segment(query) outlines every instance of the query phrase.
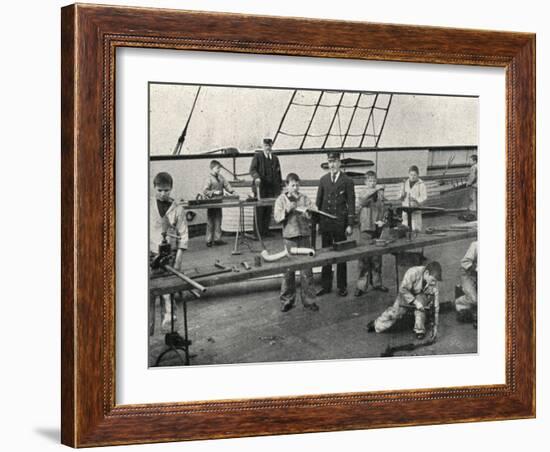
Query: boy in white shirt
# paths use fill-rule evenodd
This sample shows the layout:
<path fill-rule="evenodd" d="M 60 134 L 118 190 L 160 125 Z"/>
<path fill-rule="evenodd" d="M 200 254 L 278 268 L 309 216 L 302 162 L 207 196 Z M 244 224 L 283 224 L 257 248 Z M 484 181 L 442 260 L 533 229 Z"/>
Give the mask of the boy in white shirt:
<path fill-rule="evenodd" d="M 311 247 L 311 221 L 309 211 L 314 211 L 318 208 L 306 195 L 299 192 L 300 182 L 299 176 L 291 172 L 286 179 L 286 191 L 277 198 L 274 207 L 274 218 L 276 222 L 283 224 L 283 236 L 286 248 L 297 247 Z M 319 311 L 318 305 L 310 300 L 315 296 L 312 291 L 313 277 L 311 268 L 300 269 L 300 296 L 304 308 L 313 311 Z M 296 295 L 295 271 L 290 271 L 285 273 L 282 283 L 280 296 L 282 304 L 281 311 L 286 312 L 294 307 Z"/>
<path fill-rule="evenodd" d="M 156 255 L 159 251 L 159 246 L 162 242 L 164 233 L 175 258 L 174 268 L 180 270 L 183 260 L 183 253 L 188 247 L 188 228 L 184 210 L 182 205 L 174 200 L 170 195 L 173 187 L 173 180 L 170 174 L 163 172 L 159 172 L 155 177 L 153 181 L 153 191 L 154 195 L 150 198 L 149 215 L 149 250 L 151 255 Z M 171 308 L 170 295 L 162 295 L 162 302 L 163 311 L 162 322 L 162 329 L 168 328 L 171 318 Z"/>
<path fill-rule="evenodd" d="M 402 205 L 406 207 L 413 207 L 422 205 L 427 199 L 427 190 L 425 184 L 419 177 L 419 171 L 418 166 L 414 165 L 409 168 L 409 177 L 402 184 L 399 198 L 402 200 Z M 412 231 L 422 231 L 422 212 L 417 211 L 412 213 Z M 408 227 L 408 214 L 403 211 L 403 224 Z"/>

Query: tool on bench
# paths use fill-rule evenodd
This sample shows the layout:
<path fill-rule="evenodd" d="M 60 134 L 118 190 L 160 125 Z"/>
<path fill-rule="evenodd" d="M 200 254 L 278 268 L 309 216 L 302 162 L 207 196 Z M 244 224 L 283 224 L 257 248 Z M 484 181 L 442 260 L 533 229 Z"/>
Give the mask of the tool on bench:
<path fill-rule="evenodd" d="M 338 241 L 333 243 L 332 248 L 335 251 L 342 251 L 354 248 L 358 245 L 357 244 L 356 240 L 346 240 L 342 241 Z"/>
<path fill-rule="evenodd" d="M 456 232 L 469 231 L 475 229 L 470 227 L 446 226 L 448 227 L 436 228 L 438 227 L 428 227 L 425 229 L 425 233 L 428 234 L 432 234 L 448 232 Z"/>
<path fill-rule="evenodd" d="M 214 266 L 220 269 L 226 270 L 225 269 L 227 268 L 222 264 L 221 264 L 219 260 L 216 260 L 214 264 Z"/>
<path fill-rule="evenodd" d="M 247 270 L 250 270 L 251 268 L 251 266 L 247 263 L 249 262 L 244 261 L 240 263 L 242 264 L 241 265 Z"/>

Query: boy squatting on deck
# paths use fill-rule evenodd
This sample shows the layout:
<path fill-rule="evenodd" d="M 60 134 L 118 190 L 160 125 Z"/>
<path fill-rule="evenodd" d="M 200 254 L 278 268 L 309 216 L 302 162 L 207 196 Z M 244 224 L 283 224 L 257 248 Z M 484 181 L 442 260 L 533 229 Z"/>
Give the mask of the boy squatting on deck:
<path fill-rule="evenodd" d="M 274 207 L 274 218 L 277 223 L 282 223 L 283 227 L 282 234 L 287 249 L 294 247 L 311 247 L 310 235 L 311 231 L 311 221 L 309 211 L 314 211 L 318 208 L 306 195 L 299 192 L 300 180 L 297 174 L 291 172 L 286 179 L 285 192 L 277 197 Z M 304 308 L 313 311 L 319 311 L 318 305 L 310 299 L 316 296 L 313 292 L 313 277 L 311 268 L 300 269 L 300 297 Z M 280 295 L 282 312 L 286 312 L 294 307 L 296 295 L 296 282 L 295 271 L 290 271 L 285 273 L 282 283 Z"/>
<path fill-rule="evenodd" d="M 439 291 L 438 282 L 442 280 L 442 271 L 441 266 L 438 261 L 433 261 L 424 266 L 416 266 L 409 268 L 405 274 L 401 283 L 397 297 L 394 303 L 389 307 L 377 318 L 367 324 L 367 331 L 380 333 L 387 330 L 404 317 L 410 309 L 414 309 L 414 315 L 415 319 L 414 330 L 418 339 L 423 339 L 426 332 L 426 311 L 433 308 L 434 312 L 434 324 L 432 332 L 432 339 L 436 339 L 439 320 Z"/>
<path fill-rule="evenodd" d="M 174 268 L 180 271 L 183 260 L 183 253 L 188 247 L 188 228 L 183 206 L 178 203 L 170 196 L 173 186 L 173 178 L 169 173 L 161 172 L 154 177 L 153 184 L 153 190 L 154 196 L 150 197 L 149 214 L 149 249 L 150 255 L 157 255 L 163 238 L 162 234 L 166 232 L 166 238 L 175 256 Z M 162 296 L 162 328 L 166 330 L 171 320 L 171 315 L 172 307 L 169 293 Z"/>
<path fill-rule="evenodd" d="M 231 194 L 235 193 L 228 181 L 220 174 L 221 164 L 216 160 L 212 160 L 210 163 L 210 173 L 206 181 L 203 189 L 203 193 L 207 198 L 222 197 L 224 194 L 224 190 Z M 222 240 L 222 220 L 223 214 L 221 208 L 208 208 L 207 213 L 206 242 L 206 247 L 210 247 L 213 245 L 223 245 L 227 243 Z"/>

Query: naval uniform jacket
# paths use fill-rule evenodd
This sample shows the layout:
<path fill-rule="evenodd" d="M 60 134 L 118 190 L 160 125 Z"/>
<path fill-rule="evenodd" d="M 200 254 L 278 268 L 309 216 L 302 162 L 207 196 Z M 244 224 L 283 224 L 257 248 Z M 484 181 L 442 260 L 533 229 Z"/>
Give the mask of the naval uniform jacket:
<path fill-rule="evenodd" d="M 340 171 L 335 183 L 332 182 L 332 175 L 328 173 L 321 177 L 317 193 L 316 204 L 319 210 L 337 216 L 336 220 L 321 216 L 319 220 L 321 233 L 336 232 L 343 231 L 348 226 L 352 225 L 355 217 L 355 190 L 353 180 L 341 171 Z"/>
<path fill-rule="evenodd" d="M 253 179 L 252 186 L 255 191 L 254 179 L 258 178 L 261 180 L 260 189 L 260 197 L 268 197 L 277 196 L 281 193 L 282 180 L 281 169 L 279 159 L 275 154 L 271 153 L 271 158 L 268 158 L 263 151 L 256 151 L 250 165 L 250 173 Z"/>

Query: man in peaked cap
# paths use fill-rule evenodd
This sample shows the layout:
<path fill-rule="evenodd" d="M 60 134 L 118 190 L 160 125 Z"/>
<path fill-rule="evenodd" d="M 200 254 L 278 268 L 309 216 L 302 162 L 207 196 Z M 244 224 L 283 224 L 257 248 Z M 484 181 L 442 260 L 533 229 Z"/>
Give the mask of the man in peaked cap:
<path fill-rule="evenodd" d="M 272 153 L 273 140 L 270 138 L 264 138 L 263 143 L 263 150 L 256 151 L 250 166 L 250 173 L 253 179 L 253 189 L 257 195 L 259 191 L 260 198 L 269 198 L 276 197 L 281 193 L 282 179 L 280 163 L 278 157 Z M 262 237 L 270 236 L 269 228 L 272 212 L 272 206 L 262 206 L 256 208 L 257 221 L 259 230 L 257 231 Z"/>
<path fill-rule="evenodd" d="M 336 216 L 336 220 L 325 217 L 320 217 L 319 224 L 323 247 L 330 247 L 335 242 L 346 240 L 352 233 L 352 226 L 355 215 L 355 192 L 353 180 L 340 170 L 340 152 L 328 152 L 327 156 L 329 172 L 320 179 L 316 201 L 318 209 Z M 347 262 L 337 264 L 337 282 L 338 294 L 343 297 L 347 296 Z M 332 264 L 322 267 L 322 289 L 318 292 L 318 296 L 331 292 L 333 280 Z"/>

